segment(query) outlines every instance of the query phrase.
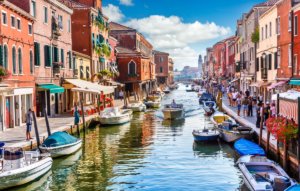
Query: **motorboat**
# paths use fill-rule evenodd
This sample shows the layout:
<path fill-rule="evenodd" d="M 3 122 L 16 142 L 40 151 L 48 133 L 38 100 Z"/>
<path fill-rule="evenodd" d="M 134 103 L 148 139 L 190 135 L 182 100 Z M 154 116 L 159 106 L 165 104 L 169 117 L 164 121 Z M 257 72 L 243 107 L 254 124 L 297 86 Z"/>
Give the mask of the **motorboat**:
<path fill-rule="evenodd" d="M 194 139 L 194 141 L 197 142 L 215 141 L 217 141 L 219 137 L 220 134 L 219 133 L 217 130 L 212 130 L 205 129 L 201 130 L 193 130 L 192 135 L 193 133 Z"/>
<path fill-rule="evenodd" d="M 203 93 L 199 99 L 199 104 L 201 105 L 206 101 L 215 101 L 215 99 L 212 94 L 208 93 Z"/>
<path fill-rule="evenodd" d="M 268 159 L 264 156 L 247 155 L 242 157 L 236 162 L 243 175 L 244 182 L 247 187 L 252 191 L 283 191 L 297 183 L 291 178 L 288 175 L 278 164 L 273 161 Z"/>
<path fill-rule="evenodd" d="M 146 105 L 142 102 L 132 102 L 134 103 L 130 103 L 125 107 L 128 109 L 130 109 L 134 112 L 142 112 L 146 111 Z"/>
<path fill-rule="evenodd" d="M 200 96 L 208 91 L 205 89 L 199 89 L 198 93 L 198 97 L 202 97 Z"/>
<path fill-rule="evenodd" d="M 165 93 L 159 90 L 160 91 L 154 91 L 150 94 L 147 96 L 147 100 L 155 101 L 156 100 L 161 100 L 165 95 Z"/>
<path fill-rule="evenodd" d="M 211 116 L 216 110 L 217 112 L 217 106 L 216 102 L 212 101 L 204 101 L 203 104 L 203 108 L 205 112 L 205 113 L 207 116 Z"/>
<path fill-rule="evenodd" d="M 240 126 L 237 124 L 232 124 L 232 123 L 228 121 L 225 121 L 221 124 L 223 125 L 219 125 L 220 137 L 226 142 L 230 143 L 234 142 L 239 139 L 243 138 L 250 139 L 252 136 L 254 132 L 252 129 L 253 128 Z"/>
<path fill-rule="evenodd" d="M 240 156 L 251 155 L 261 156 L 265 156 L 266 155 L 264 150 L 260 146 L 253 142 L 245 139 L 243 138 L 242 138 L 238 140 L 234 143 L 234 148 Z"/>
<path fill-rule="evenodd" d="M 39 178 L 50 170 L 52 166 L 52 159 L 48 153 L 42 154 L 38 151 L 25 151 L 21 148 L 6 147 L 2 147 L 0 150 L 0 180 L 0 190 L 5 190 L 12 187 L 23 185 L 30 182 L 34 181 Z"/>
<path fill-rule="evenodd" d="M 71 135 L 66 132 L 63 132 L 59 131 L 50 135 L 43 143 L 40 147 L 40 150 L 44 153 L 50 153 L 50 154 L 52 158 L 64 156 L 73 154 L 74 153 L 80 149 L 82 145 L 82 140 Z"/>
<path fill-rule="evenodd" d="M 169 94 L 170 93 L 170 89 L 167 87 L 162 91 L 166 94 Z"/>
<path fill-rule="evenodd" d="M 236 123 L 236 121 L 228 115 L 224 113 L 220 112 L 215 112 L 211 117 L 210 119 L 213 124 L 217 127 L 219 127 L 220 124 L 221 126 L 223 122 L 226 121 L 230 122 L 233 125 L 237 124 Z"/>
<path fill-rule="evenodd" d="M 109 107 L 111 108 L 106 108 L 102 111 L 100 113 L 99 119 L 101 124 L 104 125 L 118 125 L 130 122 L 130 121 L 132 118 L 132 113 L 133 113 L 131 109 L 120 109 L 117 107 Z"/>
<path fill-rule="evenodd" d="M 160 99 L 155 99 L 157 100 L 145 100 L 144 103 L 145 104 L 147 108 L 160 108 L 161 104 Z"/>
<path fill-rule="evenodd" d="M 180 119 L 184 118 L 185 112 L 182 104 L 168 104 L 164 106 L 166 107 L 162 110 L 164 116 L 164 120 L 165 119 L 173 120 Z"/>

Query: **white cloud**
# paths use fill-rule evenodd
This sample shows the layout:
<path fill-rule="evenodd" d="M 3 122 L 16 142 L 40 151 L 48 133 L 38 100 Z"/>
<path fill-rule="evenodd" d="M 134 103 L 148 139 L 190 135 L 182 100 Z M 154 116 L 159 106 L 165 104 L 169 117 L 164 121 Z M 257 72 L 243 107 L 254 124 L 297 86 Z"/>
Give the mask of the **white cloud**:
<path fill-rule="evenodd" d="M 120 0 L 120 4 L 128 6 L 132 6 L 133 4 L 132 0 Z"/>
<path fill-rule="evenodd" d="M 167 17 L 159 15 L 153 15 L 148 17 L 139 19 L 132 19 L 123 24 L 136 29 L 147 37 L 157 50 L 165 51 L 170 53 L 171 57 L 173 57 L 175 61 L 175 68 L 181 68 L 185 65 L 191 65 L 196 66 L 198 58 L 198 53 L 189 45 L 215 39 L 229 35 L 231 32 L 230 28 L 216 25 L 214 22 L 210 22 L 202 23 L 197 21 L 190 23 L 185 23 L 180 17 L 174 16 Z"/>
<path fill-rule="evenodd" d="M 108 15 L 109 20 L 112 21 L 117 22 L 121 22 L 123 20 L 124 16 L 120 9 L 118 8 L 120 7 L 111 4 L 107 4 L 109 5 L 103 7 L 103 12 L 107 17 Z"/>

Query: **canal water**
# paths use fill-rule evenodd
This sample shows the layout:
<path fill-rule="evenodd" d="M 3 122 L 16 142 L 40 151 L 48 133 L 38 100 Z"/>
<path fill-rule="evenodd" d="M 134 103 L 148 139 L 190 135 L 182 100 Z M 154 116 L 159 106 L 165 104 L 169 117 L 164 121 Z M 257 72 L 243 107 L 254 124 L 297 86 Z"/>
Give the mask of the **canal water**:
<path fill-rule="evenodd" d="M 68 190 L 88 191 L 97 190 L 132 190 L 171 191 L 175 190 L 196 191 L 224 191 L 247 190 L 242 186 L 242 176 L 238 169 L 235 165 L 236 157 L 232 147 L 224 143 L 208 144 L 194 144 L 192 133 L 193 129 L 199 129 L 211 126 L 209 119 L 205 117 L 203 111 L 199 105 L 196 93 L 192 92 L 188 93 L 185 86 L 180 86 L 180 88 L 163 97 L 163 104 L 168 103 L 175 99 L 177 103 L 183 103 L 186 110 L 186 120 L 173 122 L 163 120 L 161 111 L 148 111 L 144 113 L 135 114 L 131 123 L 116 127 L 95 127 L 88 130 L 83 138 L 84 142 L 82 150 L 73 155 L 66 158 L 55 159 L 52 170 L 39 180 L 35 182 L 22 187 L 18 190 L 51 190 L 55 191 Z"/>

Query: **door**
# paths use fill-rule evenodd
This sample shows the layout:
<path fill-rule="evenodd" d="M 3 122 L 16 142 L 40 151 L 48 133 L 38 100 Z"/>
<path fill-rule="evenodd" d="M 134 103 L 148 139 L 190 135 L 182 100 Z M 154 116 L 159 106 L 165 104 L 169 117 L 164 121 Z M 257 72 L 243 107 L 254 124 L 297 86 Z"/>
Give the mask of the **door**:
<path fill-rule="evenodd" d="M 58 114 L 59 112 L 59 94 L 57 93 L 55 93 L 55 114 Z"/>
<path fill-rule="evenodd" d="M 4 98 L 6 99 L 6 103 L 5 116 L 5 120 L 6 128 L 11 128 L 10 123 L 11 119 L 10 118 L 10 112 L 11 114 L 10 110 L 10 106 L 11 102 L 10 104 L 10 98 L 8 97 Z"/>

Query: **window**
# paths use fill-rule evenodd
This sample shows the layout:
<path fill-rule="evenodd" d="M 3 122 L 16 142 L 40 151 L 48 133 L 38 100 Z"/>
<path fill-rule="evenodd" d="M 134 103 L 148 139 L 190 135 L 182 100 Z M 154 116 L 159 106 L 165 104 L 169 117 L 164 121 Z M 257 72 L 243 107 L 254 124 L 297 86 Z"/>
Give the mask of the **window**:
<path fill-rule="evenodd" d="M 23 73 L 22 58 L 22 52 L 20 47 L 18 50 L 18 60 L 19 74 L 22 74 Z"/>
<path fill-rule="evenodd" d="M 278 64 L 277 68 L 280 68 L 281 62 L 281 50 L 279 47 L 277 55 L 278 61 L 277 59 Z"/>
<path fill-rule="evenodd" d="M 280 18 L 279 16 L 276 20 L 276 31 L 277 35 L 280 35 Z"/>
<path fill-rule="evenodd" d="M 63 29 L 63 16 L 62 15 L 58 15 L 58 27 L 61 29 Z"/>
<path fill-rule="evenodd" d="M 297 75 L 297 64 L 298 66 L 297 61 L 297 55 L 294 55 L 293 60 L 294 58 L 293 69 L 293 74 L 296 75 Z"/>
<path fill-rule="evenodd" d="M 74 68 L 72 66 L 72 51 L 70 51 L 68 52 L 69 64 L 69 69 L 70 69 Z"/>
<path fill-rule="evenodd" d="M 34 42 L 34 57 L 35 57 L 34 61 L 34 65 L 36 66 L 40 66 L 40 44 L 36 42 Z"/>
<path fill-rule="evenodd" d="M 11 16 L 11 27 L 14 28 L 15 28 L 16 25 L 15 18 L 14 16 Z"/>
<path fill-rule="evenodd" d="M 128 65 L 128 74 L 131 75 L 135 75 L 136 73 L 136 63 L 132 61 L 130 61 Z"/>
<path fill-rule="evenodd" d="M 161 57 L 159 58 L 160 62 L 163 62 L 164 61 L 163 57 Z"/>
<path fill-rule="evenodd" d="M 292 58 L 291 51 L 292 53 L 291 48 L 291 44 L 289 44 L 288 53 L 288 66 L 291 67 L 292 65 L 292 59 L 291 61 Z"/>
<path fill-rule="evenodd" d="M 66 67 L 64 65 L 64 51 L 65 50 L 61 49 L 61 55 L 60 53 L 61 56 L 62 68 Z"/>
<path fill-rule="evenodd" d="M 17 29 L 20 30 L 21 30 L 21 23 L 20 19 L 17 19 Z"/>
<path fill-rule="evenodd" d="M 269 38 L 268 37 L 268 25 L 265 25 L 265 39 Z"/>
<path fill-rule="evenodd" d="M 298 16 L 295 16 L 294 19 L 294 34 L 295 36 L 298 35 Z"/>
<path fill-rule="evenodd" d="M 7 25 L 7 14 L 4 12 L 2 12 L 2 24 Z"/>
<path fill-rule="evenodd" d="M 264 28 L 262 26 L 261 31 L 261 39 L 264 40 Z"/>
<path fill-rule="evenodd" d="M 33 17 L 36 17 L 36 2 L 32 0 L 31 1 L 31 6 L 30 4 L 31 8 L 30 6 L 30 12 Z"/>
<path fill-rule="evenodd" d="M 28 31 L 29 35 L 32 35 L 32 24 L 28 24 Z"/>
<path fill-rule="evenodd" d="M 272 70 L 272 54 L 269 54 L 268 57 L 268 69 L 271 70 Z"/>
<path fill-rule="evenodd" d="M 16 74 L 17 73 L 17 69 L 16 58 L 17 60 L 16 53 L 16 49 L 14 46 L 12 49 L 12 60 L 13 70 L 13 74 Z"/>
<path fill-rule="evenodd" d="M 83 79 L 84 75 L 83 66 L 80 66 L 80 79 Z M 81 59 L 81 61 L 82 61 L 82 60 Z"/>
<path fill-rule="evenodd" d="M 256 67 L 256 72 L 259 72 L 259 58 L 256 58 L 256 63 L 255 61 Z"/>
<path fill-rule="evenodd" d="M 291 31 L 291 27 L 292 23 L 291 24 L 292 21 L 291 16 L 291 12 L 290 11 L 289 16 L 288 20 L 289 18 L 288 27 L 288 31 Z"/>
<path fill-rule="evenodd" d="M 53 47 L 53 57 L 54 55 L 53 60 L 55 62 L 59 62 L 59 49 L 57 47 Z"/>
<path fill-rule="evenodd" d="M 269 37 L 273 36 L 272 35 L 272 23 L 270 21 L 269 26 Z"/>
<path fill-rule="evenodd" d="M 8 50 L 7 45 L 4 45 L 3 54 L 3 62 L 2 66 L 7 69 L 8 67 Z"/>
<path fill-rule="evenodd" d="M 46 7 L 44 7 L 44 23 L 48 23 L 48 8 Z"/>
<path fill-rule="evenodd" d="M 68 19 L 68 31 L 70 34 L 71 30 L 71 21 L 72 20 Z"/>
<path fill-rule="evenodd" d="M 34 68 L 33 64 L 34 66 L 33 61 L 33 53 L 34 52 L 30 51 L 30 56 L 29 54 L 30 62 L 30 72 L 32 75 L 34 71 L 33 67 Z"/>
<path fill-rule="evenodd" d="M 160 69 L 160 73 L 163 73 L 163 67 L 161 65 Z"/>
<path fill-rule="evenodd" d="M 276 51 L 274 54 L 274 69 L 277 69 L 278 67 L 278 55 Z"/>
<path fill-rule="evenodd" d="M 89 76 L 89 67 L 87 65 L 86 70 L 86 79 L 87 79 L 91 78 Z"/>
<path fill-rule="evenodd" d="M 50 67 L 51 65 L 52 60 L 52 56 L 51 47 L 47 45 L 45 45 L 44 48 L 44 59 L 45 65 L 46 67 Z"/>

